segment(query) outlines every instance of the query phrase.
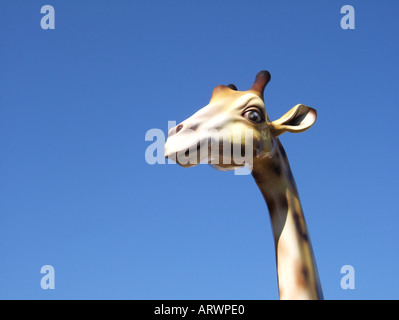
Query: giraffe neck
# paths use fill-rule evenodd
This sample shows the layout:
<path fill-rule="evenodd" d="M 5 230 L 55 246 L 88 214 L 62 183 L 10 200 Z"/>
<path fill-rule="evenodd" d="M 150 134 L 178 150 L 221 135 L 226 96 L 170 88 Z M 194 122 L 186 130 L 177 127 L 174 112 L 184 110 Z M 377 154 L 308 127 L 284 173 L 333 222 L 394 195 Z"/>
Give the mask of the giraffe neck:
<path fill-rule="evenodd" d="M 268 206 L 269 210 L 275 244 L 278 281 L 280 299 L 323 299 L 323 296 L 312 248 L 297 189 L 285 152 L 279 140 L 276 138 L 275 147 L 272 158 L 266 159 L 259 159 L 255 160 L 252 174 Z"/>

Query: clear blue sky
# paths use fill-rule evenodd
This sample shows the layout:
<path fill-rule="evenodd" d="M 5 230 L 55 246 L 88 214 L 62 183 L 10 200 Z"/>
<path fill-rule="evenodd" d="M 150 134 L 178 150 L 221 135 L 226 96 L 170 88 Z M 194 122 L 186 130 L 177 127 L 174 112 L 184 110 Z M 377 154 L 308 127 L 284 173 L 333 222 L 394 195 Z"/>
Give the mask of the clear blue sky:
<path fill-rule="evenodd" d="M 248 90 L 258 70 L 267 69 L 273 75 L 266 94 L 266 104 L 270 118 L 275 120 L 299 102 L 318 109 L 318 118 L 314 127 L 302 134 L 285 134 L 282 138 L 298 186 L 314 249 L 325 296 L 329 299 L 399 299 L 398 215 L 398 87 L 398 3 L 393 1 L 108 1 L 13 0 L 0 2 L 0 39 L 0 298 L 32 299 L 278 299 L 273 242 L 267 207 L 251 176 L 237 176 L 217 171 L 204 164 L 188 170 L 175 165 L 147 165 L 144 156 L 146 148 L 145 134 L 151 127 L 166 130 L 168 120 L 182 121 L 208 102 L 213 86 L 234 82 L 240 90 Z M 40 286 L 40 267 L 48 264 L 55 267 L 57 289 L 44 291 Z M 356 11 L 356 30 L 342 30 L 340 7 L 352 4 Z M 40 8 L 46 4 L 54 5 L 56 30 L 42 30 Z M 342 290 L 340 268 L 348 264 L 355 268 L 355 290 Z"/>

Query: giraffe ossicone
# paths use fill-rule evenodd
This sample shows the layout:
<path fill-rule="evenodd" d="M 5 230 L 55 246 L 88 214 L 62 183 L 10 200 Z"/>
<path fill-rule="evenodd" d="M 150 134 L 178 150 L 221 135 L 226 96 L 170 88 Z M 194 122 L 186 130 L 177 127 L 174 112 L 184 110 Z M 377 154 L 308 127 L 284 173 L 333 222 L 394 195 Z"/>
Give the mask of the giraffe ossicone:
<path fill-rule="evenodd" d="M 315 123 L 317 116 L 316 110 L 299 103 L 277 120 L 271 122 L 266 111 L 264 100 L 264 90 L 271 78 L 269 71 L 260 71 L 248 91 L 238 91 L 235 85 L 231 84 L 227 86 L 221 85 L 214 88 L 209 104 L 204 107 L 169 131 L 165 147 L 165 156 L 184 167 L 190 167 L 206 162 L 220 170 L 231 170 L 248 165 L 269 209 L 275 245 L 279 292 L 281 299 L 322 299 L 323 297 L 313 252 L 296 186 L 285 151 L 278 137 L 285 132 L 299 133 L 307 130 Z"/>

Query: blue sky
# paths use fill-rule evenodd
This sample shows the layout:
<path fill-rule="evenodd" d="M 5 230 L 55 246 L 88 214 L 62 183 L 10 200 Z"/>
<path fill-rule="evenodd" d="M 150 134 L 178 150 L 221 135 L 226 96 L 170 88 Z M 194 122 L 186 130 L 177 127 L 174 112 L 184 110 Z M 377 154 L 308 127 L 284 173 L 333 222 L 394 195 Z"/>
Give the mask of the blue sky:
<path fill-rule="evenodd" d="M 397 150 L 398 88 L 398 3 L 391 1 L 126 1 L 40 1 L 16 0 L 1 2 L 0 37 L 0 173 L 0 299 L 278 299 L 273 242 L 267 208 L 251 176 L 239 176 L 217 171 L 205 165 L 184 169 L 176 165 L 147 165 L 143 154 L 150 143 L 144 139 L 146 131 L 155 127 L 166 131 L 169 119 L 181 122 L 207 103 L 214 85 L 235 83 L 240 91 L 249 89 L 258 70 L 267 69 L 273 76 L 266 90 L 266 105 L 270 118 L 275 120 L 299 102 L 318 109 L 318 118 L 314 127 L 302 134 L 285 134 L 282 138 L 298 186 L 316 257 L 325 299 L 399 299 L 398 216 L 397 188 L 399 155 Z M 40 270 L 43 265 L 55 266 L 56 290 L 41 290 Z M 356 30 L 342 30 L 340 7 L 353 4 L 356 14 Z M 55 7 L 55 30 L 42 30 L 40 9 L 45 3 Z M 340 267 L 350 264 L 355 268 L 355 290 L 342 290 Z"/>

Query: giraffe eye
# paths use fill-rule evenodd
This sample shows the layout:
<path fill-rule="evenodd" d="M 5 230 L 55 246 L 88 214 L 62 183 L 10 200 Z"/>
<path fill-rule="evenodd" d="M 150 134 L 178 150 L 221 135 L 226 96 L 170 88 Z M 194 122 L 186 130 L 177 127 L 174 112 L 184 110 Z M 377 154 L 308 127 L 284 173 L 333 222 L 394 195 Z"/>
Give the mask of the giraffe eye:
<path fill-rule="evenodd" d="M 263 122 L 263 118 L 259 112 L 255 110 L 247 110 L 243 115 L 244 117 L 252 122 L 256 123 L 260 123 Z"/>

